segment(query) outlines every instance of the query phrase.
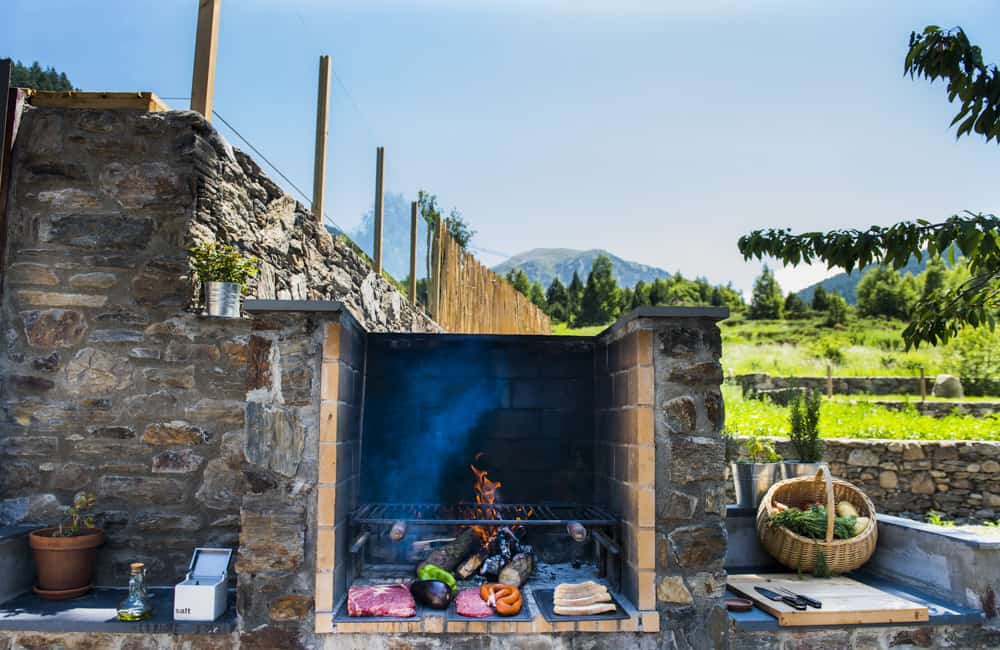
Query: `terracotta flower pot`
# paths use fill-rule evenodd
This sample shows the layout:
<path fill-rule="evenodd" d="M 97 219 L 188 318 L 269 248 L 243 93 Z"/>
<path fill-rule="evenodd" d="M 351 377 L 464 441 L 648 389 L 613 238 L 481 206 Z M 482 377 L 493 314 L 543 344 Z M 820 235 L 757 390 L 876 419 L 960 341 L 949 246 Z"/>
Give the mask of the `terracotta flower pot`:
<path fill-rule="evenodd" d="M 30 532 L 29 542 L 34 554 L 37 571 L 37 586 L 35 590 L 42 598 L 58 599 L 77 596 L 87 592 L 91 588 L 98 547 L 104 542 L 104 533 L 99 528 L 81 535 L 70 537 L 53 537 L 52 533 L 58 528 L 46 528 Z"/>

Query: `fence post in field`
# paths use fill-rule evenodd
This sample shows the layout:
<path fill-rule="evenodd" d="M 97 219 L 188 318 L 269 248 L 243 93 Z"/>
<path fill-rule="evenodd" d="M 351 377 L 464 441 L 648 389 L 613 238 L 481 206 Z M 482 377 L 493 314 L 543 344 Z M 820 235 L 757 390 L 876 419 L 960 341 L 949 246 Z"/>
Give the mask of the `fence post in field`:
<path fill-rule="evenodd" d="M 920 368 L 920 388 L 921 402 L 926 401 L 926 391 L 925 374 L 925 370 L 922 365 Z"/>
<path fill-rule="evenodd" d="M 375 200 L 374 209 L 374 237 L 373 256 L 376 274 L 382 275 L 382 246 L 383 224 L 383 184 L 384 162 L 384 147 L 380 146 L 377 149 L 376 172 Z"/>
<path fill-rule="evenodd" d="M 324 221 L 324 206 L 326 163 L 326 151 L 328 136 L 330 65 L 330 56 L 322 55 L 319 60 L 319 70 L 317 104 L 316 132 L 312 212 L 322 228 Z"/>
<path fill-rule="evenodd" d="M 211 121 L 212 115 L 219 20 L 221 11 L 221 0 L 200 0 L 199 4 L 190 109 L 200 113 L 207 121 Z"/>
<path fill-rule="evenodd" d="M 418 218 L 418 202 L 411 202 L 410 219 L 411 223 L 410 244 L 410 257 L 409 276 L 408 297 L 411 304 L 416 305 L 417 301 L 416 297 L 417 281 L 416 275 L 417 261 Z"/>
<path fill-rule="evenodd" d="M 829 399 L 832 399 L 833 393 L 833 388 L 832 367 L 828 362 L 826 369 L 827 369 L 827 395 Z"/>

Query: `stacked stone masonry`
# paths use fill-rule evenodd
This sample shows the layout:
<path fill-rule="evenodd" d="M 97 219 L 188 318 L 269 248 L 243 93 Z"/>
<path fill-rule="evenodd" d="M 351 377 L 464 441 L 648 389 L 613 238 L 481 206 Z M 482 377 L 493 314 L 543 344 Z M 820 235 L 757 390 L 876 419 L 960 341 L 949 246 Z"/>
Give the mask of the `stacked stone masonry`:
<path fill-rule="evenodd" d="M 1000 443 L 984 441 L 919 441 L 897 440 L 829 439 L 825 441 L 824 458 L 834 475 L 854 483 L 872 498 L 879 512 L 890 514 L 925 514 L 932 509 L 952 518 L 968 518 L 994 520 L 1000 516 Z M 787 439 L 774 439 L 778 451 L 787 459 L 796 458 L 794 449 Z"/>

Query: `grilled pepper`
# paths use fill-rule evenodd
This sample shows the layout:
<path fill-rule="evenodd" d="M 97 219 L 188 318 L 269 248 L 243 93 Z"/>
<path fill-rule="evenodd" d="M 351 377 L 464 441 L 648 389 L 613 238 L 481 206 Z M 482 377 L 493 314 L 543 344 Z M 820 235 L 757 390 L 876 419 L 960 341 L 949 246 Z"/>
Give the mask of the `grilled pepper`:
<path fill-rule="evenodd" d="M 417 573 L 420 580 L 437 580 L 446 583 L 451 589 L 453 593 L 457 593 L 457 585 L 456 580 L 452 574 L 442 568 L 432 564 L 424 564 Z"/>

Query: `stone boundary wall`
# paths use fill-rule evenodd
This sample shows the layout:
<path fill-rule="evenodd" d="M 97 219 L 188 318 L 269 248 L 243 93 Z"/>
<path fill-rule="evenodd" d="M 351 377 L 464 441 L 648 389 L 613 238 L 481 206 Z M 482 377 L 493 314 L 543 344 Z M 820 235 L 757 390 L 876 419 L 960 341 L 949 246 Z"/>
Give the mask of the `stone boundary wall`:
<path fill-rule="evenodd" d="M 920 395 L 920 377 L 879 376 L 859 377 L 841 377 L 833 376 L 833 392 L 840 395 L 859 394 L 887 395 L 902 394 Z M 765 373 L 748 373 L 750 374 L 735 375 L 732 379 L 746 391 L 751 389 L 762 390 L 770 390 L 790 388 L 804 388 L 814 390 L 825 394 L 827 390 L 827 378 L 818 376 L 788 377 L 775 377 Z M 933 375 L 926 379 L 926 388 L 929 395 L 934 379 Z"/>
<path fill-rule="evenodd" d="M 907 401 L 889 400 L 867 400 L 863 402 L 854 401 L 850 403 L 870 404 L 897 411 L 912 407 L 919 413 L 931 417 L 942 418 L 955 413 L 963 415 L 971 415 L 980 418 L 1000 413 L 1000 401 L 922 401 L 916 399 Z"/>
<path fill-rule="evenodd" d="M 916 514 L 922 516 L 931 510 L 937 510 L 952 518 L 997 519 L 1000 515 L 1000 443 L 983 441 L 937 441 L 826 439 L 824 457 L 834 475 L 855 484 L 872 499 L 878 511 L 887 514 Z M 773 439 L 779 452 L 787 459 L 796 458 L 795 450 L 787 439 Z M 730 479 L 728 487 L 732 499 L 732 483 Z M 741 457 L 746 457 L 741 448 Z"/>

